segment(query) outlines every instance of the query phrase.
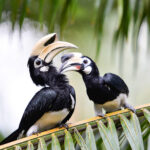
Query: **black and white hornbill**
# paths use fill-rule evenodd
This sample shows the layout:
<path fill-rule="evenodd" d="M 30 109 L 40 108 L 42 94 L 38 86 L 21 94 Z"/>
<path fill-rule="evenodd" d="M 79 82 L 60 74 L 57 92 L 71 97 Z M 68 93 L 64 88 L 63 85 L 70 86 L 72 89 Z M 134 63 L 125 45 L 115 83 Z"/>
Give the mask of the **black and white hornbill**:
<path fill-rule="evenodd" d="M 97 116 L 104 116 L 102 109 L 103 108 L 104 108 L 106 112 L 112 112 L 117 110 L 121 108 L 122 107 L 127 108 L 135 112 L 135 110 L 132 106 L 127 103 L 127 99 L 129 92 L 128 88 L 124 81 L 118 76 L 112 73 L 107 73 L 103 76 L 104 77 L 100 76 L 99 71 L 94 61 L 90 58 L 86 56 L 84 56 L 80 53 L 68 53 L 61 57 L 62 65 L 60 71 L 61 72 L 71 71 L 72 70 L 77 71 L 81 74 L 83 79 L 86 86 L 87 94 L 90 100 L 94 101 L 94 106 L 95 112 Z"/>
<path fill-rule="evenodd" d="M 52 61 L 56 54 L 60 52 L 65 49 L 72 48 L 77 48 L 76 46 L 70 43 L 66 42 L 58 41 L 56 35 L 57 34 L 49 34 L 37 42 L 33 50 L 28 62 L 30 73 L 32 79 L 35 84 L 38 85 L 44 86 L 40 91 L 36 93 L 27 106 L 25 110 L 19 125 L 18 129 L 0 143 L 0 145 L 10 142 L 22 137 L 27 136 L 56 127 L 56 126 L 60 126 L 64 124 L 69 120 L 73 113 L 75 106 L 76 101 L 74 87 L 70 86 L 66 77 L 66 76 L 58 72 L 54 66 L 52 65 Z"/>

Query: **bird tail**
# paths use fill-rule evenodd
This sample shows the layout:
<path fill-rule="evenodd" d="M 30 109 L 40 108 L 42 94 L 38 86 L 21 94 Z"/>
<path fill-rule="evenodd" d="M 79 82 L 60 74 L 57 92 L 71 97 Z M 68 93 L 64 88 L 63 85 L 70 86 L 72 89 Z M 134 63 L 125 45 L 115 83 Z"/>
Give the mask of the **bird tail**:
<path fill-rule="evenodd" d="M 8 143 L 9 142 L 13 142 L 11 141 L 17 140 L 18 137 L 20 133 L 20 130 L 18 129 L 16 130 L 6 138 L 2 141 L 1 140 L 0 145 Z"/>

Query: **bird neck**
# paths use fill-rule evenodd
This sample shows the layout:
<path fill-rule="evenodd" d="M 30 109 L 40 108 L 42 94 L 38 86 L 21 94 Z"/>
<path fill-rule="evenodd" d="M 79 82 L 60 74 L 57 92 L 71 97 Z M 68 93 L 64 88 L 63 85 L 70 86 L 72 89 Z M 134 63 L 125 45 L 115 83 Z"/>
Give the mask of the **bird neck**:
<path fill-rule="evenodd" d="M 81 73 L 82 75 L 82 77 L 87 88 L 89 88 L 94 87 L 92 86 L 99 82 L 99 80 L 100 76 L 99 71 L 96 65 L 94 66 L 92 66 L 92 70 L 90 74 Z"/>
<path fill-rule="evenodd" d="M 37 57 L 38 56 L 34 56 L 30 58 L 28 62 L 29 70 L 32 81 L 37 85 L 44 86 L 55 87 L 53 86 L 57 87 L 55 86 L 60 86 L 64 85 L 68 83 L 68 81 L 65 75 L 58 73 L 58 72 L 54 66 L 51 64 L 53 63 L 49 64 L 48 68 L 49 66 L 49 70 L 46 72 L 41 72 L 38 68 L 37 70 L 34 66 L 34 61 Z"/>
<path fill-rule="evenodd" d="M 48 73 L 47 79 L 48 78 L 46 85 L 48 85 L 50 87 L 64 87 L 67 83 L 68 85 L 68 80 L 66 76 L 65 75 L 58 72 L 54 66 L 50 66 Z"/>

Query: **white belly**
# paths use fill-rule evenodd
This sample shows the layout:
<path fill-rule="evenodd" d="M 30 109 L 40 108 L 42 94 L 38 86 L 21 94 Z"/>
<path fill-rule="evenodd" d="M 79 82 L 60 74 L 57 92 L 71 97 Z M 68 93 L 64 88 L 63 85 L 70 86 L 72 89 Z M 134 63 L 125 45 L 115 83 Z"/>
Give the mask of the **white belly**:
<path fill-rule="evenodd" d="M 120 106 L 121 102 L 121 101 L 117 99 L 116 99 L 112 101 L 109 101 L 103 104 L 102 107 L 108 112 L 116 111 L 116 110 L 120 109 L 121 105 Z"/>
<path fill-rule="evenodd" d="M 95 112 L 97 114 L 102 112 L 102 108 L 103 108 L 107 111 L 105 112 L 111 112 L 115 111 L 119 109 L 123 106 L 127 99 L 127 95 L 125 94 L 120 94 L 117 98 L 111 101 L 109 101 L 103 104 L 94 104 Z"/>
<path fill-rule="evenodd" d="M 34 125 L 30 127 L 27 133 L 27 136 L 29 136 L 33 134 L 33 133 L 37 133 L 37 132 L 46 130 L 50 129 L 54 127 L 62 121 L 63 121 L 65 117 L 69 114 L 68 110 L 66 108 L 60 111 L 52 112 L 48 112 L 43 115 Z"/>

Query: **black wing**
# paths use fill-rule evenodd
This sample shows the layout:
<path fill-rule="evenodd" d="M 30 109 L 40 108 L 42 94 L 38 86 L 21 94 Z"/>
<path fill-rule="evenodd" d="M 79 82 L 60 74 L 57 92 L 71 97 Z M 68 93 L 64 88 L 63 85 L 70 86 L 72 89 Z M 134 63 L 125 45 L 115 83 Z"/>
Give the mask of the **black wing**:
<path fill-rule="evenodd" d="M 66 123 L 71 117 L 74 111 L 75 106 L 73 109 L 71 109 L 69 113 L 66 117 L 62 122 L 62 123 Z M 74 88 L 71 86 L 69 86 L 70 92 L 70 93 L 73 97 L 75 101 L 74 106 L 76 105 L 76 96 Z"/>
<path fill-rule="evenodd" d="M 71 86 L 70 87 L 70 92 L 73 97 L 74 97 L 76 103 L 76 96 L 74 88 Z"/>
<path fill-rule="evenodd" d="M 129 94 L 129 90 L 127 86 L 123 80 L 118 76 L 112 73 L 106 73 L 103 77 L 104 84 L 106 84 L 112 88 L 116 90 L 120 93 L 124 93 L 128 95 Z"/>
<path fill-rule="evenodd" d="M 22 129 L 26 131 L 40 118 L 41 118 L 44 113 L 49 111 L 50 110 L 53 103 L 57 96 L 57 93 L 55 91 L 48 88 L 43 88 L 43 89 L 36 93 L 32 99 L 29 103 L 25 110 L 19 126 L 19 129 Z"/>

